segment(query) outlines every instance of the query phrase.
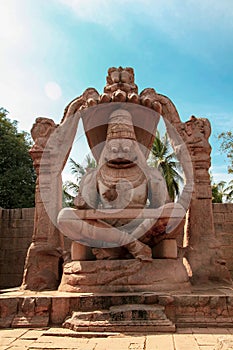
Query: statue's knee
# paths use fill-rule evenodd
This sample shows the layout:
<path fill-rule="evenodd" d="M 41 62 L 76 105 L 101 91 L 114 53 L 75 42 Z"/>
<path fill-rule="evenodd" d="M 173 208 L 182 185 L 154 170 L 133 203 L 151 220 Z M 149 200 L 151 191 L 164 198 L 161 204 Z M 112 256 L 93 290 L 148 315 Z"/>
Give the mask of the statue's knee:
<path fill-rule="evenodd" d="M 62 222 L 68 218 L 68 214 L 71 208 L 63 208 L 59 213 L 57 218 L 57 222 L 58 224 L 62 224 Z"/>
<path fill-rule="evenodd" d="M 74 213 L 74 209 L 70 208 L 63 208 L 59 213 L 57 219 L 57 223 L 59 227 L 66 226 L 70 223 L 74 221 L 77 217 Z"/>

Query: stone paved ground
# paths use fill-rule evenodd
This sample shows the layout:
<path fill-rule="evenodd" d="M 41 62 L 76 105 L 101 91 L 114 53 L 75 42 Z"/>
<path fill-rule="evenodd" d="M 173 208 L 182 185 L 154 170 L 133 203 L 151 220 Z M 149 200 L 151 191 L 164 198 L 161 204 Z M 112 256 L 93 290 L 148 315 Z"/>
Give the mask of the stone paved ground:
<path fill-rule="evenodd" d="M 233 328 L 187 328 L 178 329 L 176 333 L 172 334 L 138 335 L 130 335 L 98 333 L 94 335 L 93 333 L 85 334 L 81 334 L 67 329 L 57 328 L 38 329 L 18 328 L 13 329 L 4 329 L 0 330 L 0 350 L 22 350 L 26 349 L 35 350 L 43 349 L 90 350 L 180 350 L 228 350 L 233 349 Z"/>

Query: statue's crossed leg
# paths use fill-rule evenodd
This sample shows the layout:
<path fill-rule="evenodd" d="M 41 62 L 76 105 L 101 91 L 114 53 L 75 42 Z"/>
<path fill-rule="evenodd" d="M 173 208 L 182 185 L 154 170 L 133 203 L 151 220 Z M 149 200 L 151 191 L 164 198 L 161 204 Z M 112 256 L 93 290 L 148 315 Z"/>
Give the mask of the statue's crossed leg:
<path fill-rule="evenodd" d="M 100 249 L 106 252 L 105 257 L 116 258 L 118 254 L 122 256 L 122 247 L 128 251 L 133 257 L 142 260 L 150 261 L 152 256 L 151 249 L 136 238 L 138 231 L 137 229 L 131 234 L 125 231 L 119 229 L 101 220 L 93 220 L 79 219 L 76 214 L 76 210 L 69 208 L 65 208 L 59 213 L 58 220 L 58 225 L 63 234 L 72 240 L 89 247 L 97 247 L 93 249 L 95 255 L 103 256 L 103 252 L 100 253 Z"/>
<path fill-rule="evenodd" d="M 161 220 L 153 219 L 137 219 L 137 225 L 130 229 L 130 224 L 120 227 L 115 227 L 104 221 L 95 219 L 80 219 L 78 216 L 79 211 L 71 208 L 65 208 L 59 213 L 58 220 L 58 225 L 63 234 L 72 240 L 87 247 L 93 247 L 92 252 L 96 255 L 97 259 L 101 259 L 106 258 L 111 259 L 122 258 L 130 253 L 133 257 L 141 260 L 150 261 L 152 258 L 151 248 L 142 242 L 145 235 L 148 231 L 155 233 L 155 235 Z M 167 217 L 164 221 L 164 231 L 166 230 L 166 226 L 169 221 L 176 225 L 176 220 Z M 158 218 L 162 211 L 166 207 L 172 208 L 170 203 L 160 208 L 155 209 L 155 213 L 158 212 Z M 169 229 L 167 231 L 166 237 L 169 238 Z M 173 203 L 173 209 L 178 205 Z"/>

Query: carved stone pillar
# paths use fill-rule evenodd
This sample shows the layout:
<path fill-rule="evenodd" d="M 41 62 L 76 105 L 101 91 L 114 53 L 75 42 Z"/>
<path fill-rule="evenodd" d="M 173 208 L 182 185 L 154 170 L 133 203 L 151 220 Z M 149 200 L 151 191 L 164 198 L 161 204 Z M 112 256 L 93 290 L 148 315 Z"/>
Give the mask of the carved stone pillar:
<path fill-rule="evenodd" d="M 59 279 L 58 262 L 61 256 L 62 249 L 62 238 L 56 228 L 50 220 L 48 212 L 45 207 L 49 205 L 41 196 L 41 191 L 51 191 L 52 180 L 50 152 L 46 148 L 46 144 L 50 136 L 57 127 L 53 121 L 53 120 L 46 118 L 37 118 L 35 123 L 32 128 L 32 136 L 35 142 L 30 152 L 37 175 L 35 197 L 35 205 L 34 228 L 32 242 L 28 250 L 23 279 L 22 288 L 34 290 L 55 289 L 58 287 Z M 43 157 L 43 167 L 41 167 L 41 161 Z"/>
<path fill-rule="evenodd" d="M 226 267 L 222 258 L 219 244 L 216 237 L 214 227 L 212 205 L 212 195 L 209 171 L 211 163 L 210 152 L 211 154 L 211 147 L 208 141 L 211 131 L 210 123 L 207 119 L 199 118 L 192 116 L 188 122 L 180 124 L 178 129 L 184 140 L 191 156 L 193 169 L 194 189 L 190 205 L 189 214 L 189 222 L 187 226 L 187 239 L 189 247 L 187 250 L 186 258 L 187 258 L 192 270 L 192 279 L 194 283 L 202 281 L 214 280 L 230 282 L 231 281 L 229 272 Z"/>
<path fill-rule="evenodd" d="M 59 262 L 62 261 L 63 247 L 63 237 L 56 226 L 57 216 L 62 207 L 62 181 L 61 174 L 71 149 L 74 138 L 76 133 L 79 116 L 71 113 L 68 119 L 59 125 L 56 125 L 53 120 L 46 118 L 37 118 L 35 123 L 32 128 L 31 132 L 35 143 L 30 152 L 37 175 L 35 201 L 35 208 L 34 229 L 32 242 L 28 250 L 25 266 L 23 279 L 22 288 L 34 290 L 42 290 L 49 289 L 56 290 L 59 284 L 61 276 L 59 276 Z"/>

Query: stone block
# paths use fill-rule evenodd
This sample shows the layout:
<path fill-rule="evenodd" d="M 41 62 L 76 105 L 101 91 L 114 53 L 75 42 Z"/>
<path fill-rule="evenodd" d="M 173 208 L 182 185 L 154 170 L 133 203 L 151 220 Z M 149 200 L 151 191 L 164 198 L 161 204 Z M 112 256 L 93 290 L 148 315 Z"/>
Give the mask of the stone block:
<path fill-rule="evenodd" d="M 223 225 L 223 231 L 228 233 L 232 233 L 233 231 L 233 221 L 232 223 L 230 222 L 225 222 Z"/>
<path fill-rule="evenodd" d="M 11 219 L 22 219 L 22 210 L 21 208 L 17 208 L 15 209 L 11 209 Z"/>
<path fill-rule="evenodd" d="M 19 312 L 18 314 L 14 316 L 12 323 L 12 327 L 39 327 L 47 327 L 49 322 L 49 317 L 48 315 L 44 316 L 38 315 L 29 316 L 25 316 L 24 314 Z"/>
<path fill-rule="evenodd" d="M 71 317 L 66 319 L 62 327 L 73 329 L 88 327 L 89 331 L 101 331 L 107 330 L 117 332 L 124 331 L 136 332 L 171 331 L 175 331 L 175 326 L 167 317 L 164 312 L 164 307 L 159 305 L 132 304 L 128 305 L 113 306 L 106 310 L 98 310 L 86 312 L 78 311 L 80 312 L 73 312 Z"/>
<path fill-rule="evenodd" d="M 199 297 L 196 295 L 188 296 L 190 295 L 184 295 L 173 298 L 175 299 L 176 306 L 177 305 L 183 306 L 185 307 L 189 307 L 189 306 L 193 308 L 194 307 L 199 306 Z"/>
<path fill-rule="evenodd" d="M 214 216 L 214 224 L 217 223 L 222 223 L 224 222 L 225 214 L 223 213 L 218 213 L 218 212 L 216 213 L 215 211 Z"/>
<path fill-rule="evenodd" d="M 224 214 L 224 220 L 227 222 L 232 222 L 233 224 L 233 212 L 227 212 L 225 213 Z"/>
<path fill-rule="evenodd" d="M 222 203 L 212 203 L 213 212 L 214 214 L 217 213 L 226 213 L 224 212 L 228 211 L 227 207 L 225 203 L 224 204 Z"/>
<path fill-rule="evenodd" d="M 144 303 L 147 304 L 156 304 L 158 301 L 158 296 L 155 294 L 149 294 L 149 292 L 147 296 L 146 294 L 144 297 Z M 166 303 L 166 296 L 164 296 L 164 302 Z M 138 302 L 141 303 L 142 303 L 142 299 L 141 301 Z M 162 302 L 159 304 L 163 305 Z M 170 297 L 168 296 L 167 296 L 168 299 Z M 166 305 L 167 305 L 167 304 L 163 304 Z M 137 304 L 137 301 L 136 302 Z"/>
<path fill-rule="evenodd" d="M 22 247 L 23 254 L 25 250 L 26 251 L 29 246 L 31 242 L 31 241 L 30 237 L 2 237 L 4 238 L 0 238 L 0 246 L 8 251 L 8 254 L 14 254 L 13 250 L 14 251 L 19 251 Z"/>
<path fill-rule="evenodd" d="M 22 219 L 31 220 L 33 224 L 34 219 L 34 216 L 35 208 L 23 208 L 22 211 Z"/>
<path fill-rule="evenodd" d="M 228 296 L 226 300 L 228 305 L 232 306 L 233 308 L 233 296 Z"/>
<path fill-rule="evenodd" d="M 215 232 L 218 233 L 224 232 L 223 227 L 223 223 L 214 223 Z"/>
<path fill-rule="evenodd" d="M 233 231 L 232 233 L 222 232 L 218 235 L 220 241 L 223 246 L 232 246 L 233 248 Z"/>
<path fill-rule="evenodd" d="M 22 272 L 20 273 L 15 273 L 9 274 L 8 271 L 5 271 L 5 273 L 2 273 L 1 276 L 0 288 L 8 288 L 17 287 L 21 285 L 22 279 Z"/>
<path fill-rule="evenodd" d="M 3 209 L 2 212 L 2 219 L 5 220 L 9 221 L 11 217 L 11 210 L 9 209 Z"/>
<path fill-rule="evenodd" d="M 0 221 L 0 226 L 1 232 L 0 230 L 1 236 L 2 237 L 11 237 L 12 235 L 12 230 L 9 226 L 8 224 L 10 223 L 7 221 L 2 221 L 1 223 Z"/>
<path fill-rule="evenodd" d="M 35 299 L 35 313 L 38 315 L 43 315 L 47 314 L 50 310 L 51 306 L 51 298 L 49 297 L 40 297 Z"/>
<path fill-rule="evenodd" d="M 70 312 L 70 302 L 69 298 L 57 297 L 56 298 L 52 298 L 51 315 L 51 323 L 56 324 L 62 324 L 67 316 Z"/>
<path fill-rule="evenodd" d="M 35 298 L 33 297 L 26 297 L 28 298 L 23 298 L 19 300 L 19 310 L 24 314 L 27 316 L 33 316 L 35 313 Z"/>
<path fill-rule="evenodd" d="M 223 256 L 227 263 L 227 265 L 229 269 L 233 269 L 233 256 L 232 252 L 233 250 L 232 246 L 222 246 L 222 250 Z"/>
<path fill-rule="evenodd" d="M 16 298 L 8 298 L 4 299 L 0 299 L 0 328 L 6 328 L 11 327 L 12 322 L 15 314 L 17 313 L 18 299 Z"/>
<path fill-rule="evenodd" d="M 16 251 L 7 251 L 7 256 L 4 261 L 5 265 L 3 270 L 4 272 L 10 274 L 8 275 L 14 274 L 18 274 L 23 272 L 24 263 L 26 255 L 26 250 L 18 250 Z"/>
<path fill-rule="evenodd" d="M 220 212 L 229 213 L 233 213 L 233 203 L 215 203 L 217 204 L 213 204 L 214 208 L 215 211 L 216 209 L 217 207 L 217 211 Z"/>
<path fill-rule="evenodd" d="M 110 303 L 109 303 L 108 299 L 104 298 L 102 305 L 102 309 L 108 308 L 112 305 L 132 304 L 141 304 L 145 303 L 146 304 L 150 304 L 157 303 L 157 295 L 153 293 L 153 295 L 148 295 L 148 293 L 142 294 L 144 295 L 138 294 L 133 295 L 129 294 L 125 294 L 120 296 L 116 295 L 111 296 Z"/>
<path fill-rule="evenodd" d="M 212 197 L 211 187 L 205 184 L 194 184 L 196 185 L 195 189 L 196 187 L 196 198 L 199 199 L 211 199 Z"/>
<path fill-rule="evenodd" d="M 152 254 L 153 258 L 159 258 L 176 259 L 177 257 L 177 243 L 175 239 L 166 239 L 162 241 L 154 247 L 152 249 Z"/>
<path fill-rule="evenodd" d="M 199 296 L 198 300 L 200 307 L 203 307 L 209 304 L 209 297 L 207 296 Z"/>
<path fill-rule="evenodd" d="M 33 223 L 32 220 L 20 219 L 12 219 L 10 222 L 10 227 L 15 228 L 26 228 L 30 227 L 31 228 L 33 227 Z"/>

